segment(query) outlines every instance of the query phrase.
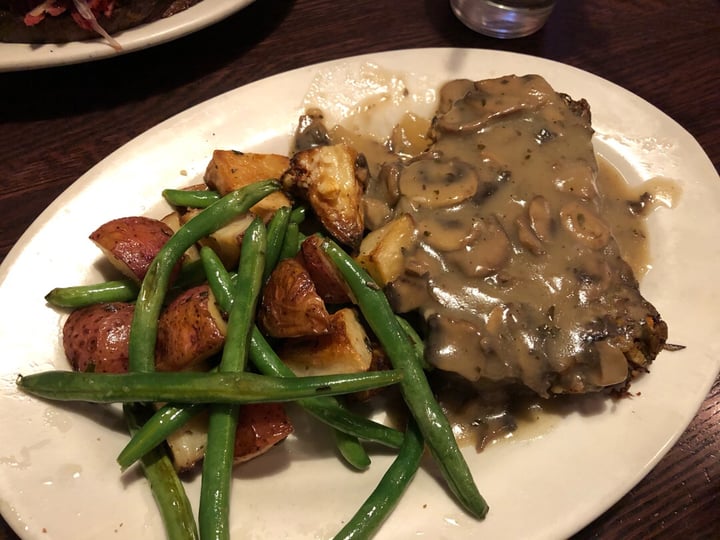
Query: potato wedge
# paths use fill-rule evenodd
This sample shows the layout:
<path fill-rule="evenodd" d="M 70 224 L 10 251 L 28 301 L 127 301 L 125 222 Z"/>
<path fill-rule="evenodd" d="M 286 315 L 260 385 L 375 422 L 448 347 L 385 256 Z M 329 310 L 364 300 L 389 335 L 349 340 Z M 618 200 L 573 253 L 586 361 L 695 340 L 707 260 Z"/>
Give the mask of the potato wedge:
<path fill-rule="evenodd" d="M 240 407 L 234 450 L 234 464 L 246 462 L 265 453 L 292 433 L 293 427 L 282 404 L 274 403 L 246 404 Z M 207 441 L 207 414 L 201 413 L 193 418 L 184 426 L 169 436 L 167 441 L 175 468 L 181 472 L 191 470 L 204 458 Z"/>
<path fill-rule="evenodd" d="M 208 413 L 204 411 L 193 417 L 183 426 L 167 437 L 166 441 L 174 467 L 177 471 L 182 472 L 190 471 L 204 458 L 207 442 L 208 420 Z"/>
<path fill-rule="evenodd" d="M 371 232 L 362 240 L 356 260 L 371 276 L 380 286 L 384 286 L 398 278 L 404 271 L 404 253 L 414 245 L 416 240 L 415 226 L 412 217 L 405 213 L 377 229 Z"/>
<path fill-rule="evenodd" d="M 161 219 L 161 221 L 167 225 L 174 233 L 178 231 L 182 225 L 180 212 L 174 211 Z M 200 256 L 198 247 L 194 245 L 186 250 L 183 262 L 185 264 L 199 260 Z"/>
<path fill-rule="evenodd" d="M 289 165 L 289 157 L 277 154 L 247 153 L 231 150 L 215 150 L 205 172 L 204 179 L 208 186 L 223 195 L 239 189 L 253 183 L 271 178 L 280 178 Z M 265 198 L 249 210 L 259 216 L 267 223 L 277 209 L 283 206 L 292 206 L 290 199 L 283 192 L 275 192 Z"/>
<path fill-rule="evenodd" d="M 280 346 L 278 353 L 281 359 L 299 376 L 333 374 L 368 371 L 372 364 L 372 351 L 368 337 L 354 310 L 350 308 L 343 308 L 332 315 L 330 319 L 330 326 L 327 333 L 319 336 L 284 340 Z"/>
<path fill-rule="evenodd" d="M 227 269 L 236 270 L 239 260 L 242 241 L 242 238 L 247 228 L 256 216 L 251 213 L 246 213 L 241 215 L 198 242 L 200 246 L 207 246 L 213 249 Z M 198 209 L 191 209 L 180 216 L 181 223 L 186 223 L 202 211 Z"/>
<path fill-rule="evenodd" d="M 290 160 L 290 169 L 280 178 L 284 188 L 308 201 L 319 220 L 328 232 L 340 242 L 352 248 L 357 248 L 362 238 L 364 230 L 363 194 L 365 186 L 359 178 L 364 177 L 362 166 L 357 151 L 343 143 L 330 146 L 319 146 L 296 153 Z"/>
<path fill-rule="evenodd" d="M 321 247 L 322 239 L 314 234 L 306 238 L 301 245 L 301 255 L 303 263 L 315 285 L 318 295 L 328 304 L 341 304 L 348 303 L 351 298 L 351 293 L 344 280 L 334 264 L 327 257 Z"/>
<path fill-rule="evenodd" d="M 298 258 L 282 260 L 270 275 L 263 290 L 258 312 L 258 324 L 267 335 L 281 338 L 317 335 L 327 332 L 330 324 L 330 316 L 323 301 L 317 293 L 314 283 L 307 270 Z"/>
<path fill-rule="evenodd" d="M 177 371 L 197 369 L 203 365 L 206 360 L 221 350 L 225 340 L 227 324 L 217 306 L 215 299 L 207 283 L 187 290 L 171 301 L 159 317 L 156 350 L 156 370 L 161 371 Z"/>
<path fill-rule="evenodd" d="M 122 373 L 128 370 L 128 349 L 130 329 L 134 312 L 134 304 L 117 302 L 115 303 L 98 304 L 74 310 L 66 320 L 63 329 L 63 345 L 66 356 L 75 371 L 106 373 Z"/>
<path fill-rule="evenodd" d="M 100 248 L 114 266 L 126 276 L 139 282 L 143 279 L 150 264 L 160 250 L 173 234 L 173 230 L 162 221 L 151 218 L 139 216 L 132 216 L 115 219 L 103 224 L 90 235 L 90 239 Z M 175 270 L 179 270 L 181 263 L 180 261 Z"/>

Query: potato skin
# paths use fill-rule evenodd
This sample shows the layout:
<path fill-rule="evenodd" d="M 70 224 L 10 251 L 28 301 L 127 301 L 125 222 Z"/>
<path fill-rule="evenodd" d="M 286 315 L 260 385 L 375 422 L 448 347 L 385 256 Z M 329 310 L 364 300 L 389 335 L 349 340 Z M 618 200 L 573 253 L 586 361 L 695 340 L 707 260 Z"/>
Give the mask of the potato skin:
<path fill-rule="evenodd" d="M 239 415 L 234 448 L 234 464 L 245 462 L 266 452 L 293 433 L 293 427 L 286 413 L 283 405 L 278 403 L 258 403 L 256 404 L 248 404 L 241 406 Z"/>
<path fill-rule="evenodd" d="M 173 230 L 162 221 L 142 216 L 131 216 L 111 220 L 98 227 L 89 237 L 103 252 L 114 266 L 125 275 L 137 281 L 142 281 L 151 263 L 159 251 L 173 235 Z M 174 274 L 180 270 L 181 261 L 175 267 Z"/>
<path fill-rule="evenodd" d="M 323 241 L 320 237 L 313 235 L 305 239 L 301 245 L 301 253 L 303 264 L 307 269 L 320 297 L 328 304 L 342 304 L 351 302 L 350 291 L 340 273 L 324 252 L 321 246 Z"/>
<path fill-rule="evenodd" d="M 198 368 L 209 358 L 221 350 L 225 340 L 226 327 L 221 315 L 215 305 L 215 299 L 206 283 L 184 291 L 166 307 L 159 318 L 156 351 L 156 370 L 161 371 L 179 371 Z"/>
<path fill-rule="evenodd" d="M 68 317 L 63 328 L 63 345 L 66 355 L 74 370 L 84 372 L 89 371 L 101 373 L 122 373 L 128 370 L 128 349 L 130 329 L 134 312 L 134 304 L 117 302 L 113 303 L 98 304 L 75 310 Z"/>
<path fill-rule="evenodd" d="M 321 334 L 326 332 L 329 326 L 330 316 L 323 301 L 317 293 L 314 283 L 307 270 L 297 258 L 282 260 L 269 277 L 264 288 L 258 312 L 258 323 L 268 336 L 280 338 L 296 337 Z"/>

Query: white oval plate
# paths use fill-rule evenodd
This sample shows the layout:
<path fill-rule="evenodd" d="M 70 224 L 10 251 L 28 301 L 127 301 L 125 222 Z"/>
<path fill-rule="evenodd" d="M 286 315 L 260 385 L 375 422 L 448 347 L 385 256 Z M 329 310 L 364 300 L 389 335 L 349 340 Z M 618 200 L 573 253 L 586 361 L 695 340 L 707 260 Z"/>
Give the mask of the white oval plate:
<path fill-rule="evenodd" d="M 406 73 L 421 92 L 453 77 L 483 78 L 510 74 L 541 73 L 557 90 L 590 100 L 598 151 L 635 183 L 659 176 L 675 179 L 684 192 L 677 208 L 654 212 L 649 221 L 654 266 L 642 283 L 643 291 L 669 323 L 671 342 L 688 346 L 684 351 L 660 354 L 650 373 L 632 386 L 638 396 L 616 402 L 594 400 L 595 409 L 574 411 L 542 433 L 497 444 L 480 454 L 465 450 L 481 490 L 492 507 L 485 522 L 476 522 L 459 510 L 431 469 L 423 468 L 377 538 L 561 538 L 572 534 L 611 506 L 650 470 L 688 426 L 720 369 L 720 324 L 716 312 L 720 290 L 711 277 L 720 275 L 720 246 L 715 237 L 720 225 L 720 183 L 712 164 L 694 139 L 674 121 L 638 97 L 605 80 L 566 65 L 518 54 L 480 50 L 431 49 L 397 51 L 348 59 L 287 72 L 234 90 L 193 108 L 153 128 L 99 163 L 67 190 L 31 226 L 5 260 L 0 271 L 0 342 L 3 358 L 0 369 L 0 495 L 3 516 L 22 537 L 30 539 L 100 538 L 133 539 L 162 537 L 162 526 L 148 486 L 133 473 L 122 477 L 113 460 L 128 438 L 115 407 L 56 405 L 27 397 L 15 391 L 15 375 L 66 366 L 58 340 L 63 316 L 45 305 L 43 297 L 52 287 L 100 281 L 100 254 L 86 237 L 95 227 L 114 217 L 142 214 L 162 216 L 166 209 L 159 196 L 162 188 L 187 185 L 200 178 L 214 148 L 286 152 L 307 89 L 315 83 L 342 90 L 346 74 L 362 72 L 368 61 L 395 73 Z M 363 475 L 348 471 L 334 456 L 324 428 L 299 422 L 294 436 L 265 456 L 236 469 L 232 505 L 232 525 L 235 538 L 311 539 L 332 537 L 366 497 L 390 462 L 391 455 L 374 452 L 372 468 Z M 189 497 L 197 504 L 199 478 L 188 484 Z M 412 106 L 428 107 L 422 99 Z"/>
<path fill-rule="evenodd" d="M 118 33 L 114 37 L 124 47 L 121 52 L 116 51 L 102 39 L 64 43 L 33 44 L 17 43 L 0 43 L 0 72 L 26 70 L 93 61 L 147 48 L 171 41 L 209 26 L 235 13 L 253 2 L 255 0 L 204 0 L 194 6 L 173 16 Z"/>

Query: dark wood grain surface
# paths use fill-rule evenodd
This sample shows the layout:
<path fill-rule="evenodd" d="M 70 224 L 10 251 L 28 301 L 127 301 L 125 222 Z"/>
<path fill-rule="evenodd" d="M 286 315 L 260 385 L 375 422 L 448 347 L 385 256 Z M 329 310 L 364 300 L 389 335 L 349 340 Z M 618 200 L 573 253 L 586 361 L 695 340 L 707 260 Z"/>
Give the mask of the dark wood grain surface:
<path fill-rule="evenodd" d="M 695 136 L 717 169 L 720 160 L 720 4 L 717 0 L 560 0 L 546 27 L 534 36 L 508 41 L 486 38 L 467 29 L 455 19 L 446 0 L 411 0 L 338 2 L 334 0 L 258 0 L 244 10 L 211 27 L 168 44 L 97 62 L 0 75 L 0 258 L 4 258 L 26 228 L 53 199 L 97 162 L 156 123 L 218 94 L 274 74 L 313 63 L 356 54 L 417 47 L 473 47 L 522 52 L 574 65 L 625 87 L 664 111 Z M 684 435 L 647 477 L 619 502 L 576 535 L 578 539 L 603 538 L 720 538 L 720 379 L 715 385 Z M 0 539 L 18 538 L 5 522 L 0 522 Z"/>

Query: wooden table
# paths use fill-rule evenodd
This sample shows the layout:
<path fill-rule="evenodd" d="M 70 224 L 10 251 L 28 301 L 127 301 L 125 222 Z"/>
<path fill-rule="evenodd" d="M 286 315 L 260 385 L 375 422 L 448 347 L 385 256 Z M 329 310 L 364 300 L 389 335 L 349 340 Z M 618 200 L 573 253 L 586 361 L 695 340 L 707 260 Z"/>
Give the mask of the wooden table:
<path fill-rule="evenodd" d="M 333 0 L 258 0 L 242 11 L 211 27 L 165 45 L 98 62 L 31 71 L 0 74 L 0 210 L 0 259 L 4 257 L 26 228 L 51 201 L 94 164 L 153 125 L 185 109 L 228 90 L 274 74 L 313 63 L 356 54 L 417 47 L 472 47 L 522 52 L 571 64 L 621 85 L 663 110 L 696 137 L 716 167 L 720 164 L 720 6 L 716 0 L 584 0 L 560 0 L 546 27 L 531 37 L 507 41 L 484 37 L 465 28 L 452 14 L 447 0 L 410 0 L 337 2 Z M 643 481 L 608 511 L 577 534 L 577 538 L 720 538 L 720 383 L 718 379 L 691 425 L 676 445 Z M 4 521 L 0 525 L 0 539 L 17 538 Z"/>

